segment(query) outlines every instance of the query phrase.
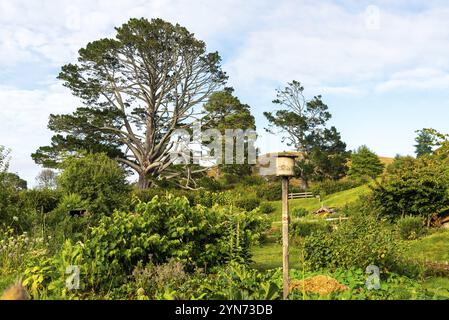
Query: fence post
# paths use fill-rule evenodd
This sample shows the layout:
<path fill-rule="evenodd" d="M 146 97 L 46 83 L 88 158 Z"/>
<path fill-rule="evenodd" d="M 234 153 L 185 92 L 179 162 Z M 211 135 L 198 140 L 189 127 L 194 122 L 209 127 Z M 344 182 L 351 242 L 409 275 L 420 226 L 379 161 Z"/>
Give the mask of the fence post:
<path fill-rule="evenodd" d="M 282 225 L 283 247 L 283 298 L 285 301 L 288 297 L 289 291 L 289 238 L 288 234 L 289 220 L 288 195 L 289 183 L 289 178 L 284 176 L 282 179 Z"/>

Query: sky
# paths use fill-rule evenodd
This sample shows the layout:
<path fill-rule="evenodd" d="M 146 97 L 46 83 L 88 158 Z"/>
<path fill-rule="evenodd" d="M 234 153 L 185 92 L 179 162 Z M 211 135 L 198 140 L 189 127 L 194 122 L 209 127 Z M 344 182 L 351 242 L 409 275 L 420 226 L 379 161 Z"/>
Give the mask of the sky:
<path fill-rule="evenodd" d="M 17 173 L 32 186 L 41 168 L 34 163 L 30 156 L 38 147 L 49 144 L 52 133 L 47 127 L 49 114 L 71 113 L 82 104 L 56 78 L 62 65 L 76 62 L 77 51 L 90 41 L 114 36 L 114 26 L 119 26 L 132 17 L 161 18 L 184 26 L 207 44 L 208 51 L 218 51 L 222 57 L 223 69 L 229 74 L 229 82 L 242 102 L 249 104 L 256 119 L 259 136 L 258 144 L 262 152 L 279 151 L 289 148 L 280 144 L 280 137 L 264 133 L 267 124 L 262 112 L 274 110 L 275 89 L 283 87 L 291 80 L 298 80 L 304 85 L 306 98 L 321 95 L 333 116 L 330 125 L 336 126 L 350 150 L 364 144 L 382 156 L 413 154 L 415 131 L 425 127 L 431 127 L 449 134 L 449 1 L 380 0 L 376 1 L 352 0 L 317 1 L 285 0 L 270 1 L 256 0 L 185 1 L 179 0 L 0 0 L 0 144 L 11 149 L 11 171 Z"/>

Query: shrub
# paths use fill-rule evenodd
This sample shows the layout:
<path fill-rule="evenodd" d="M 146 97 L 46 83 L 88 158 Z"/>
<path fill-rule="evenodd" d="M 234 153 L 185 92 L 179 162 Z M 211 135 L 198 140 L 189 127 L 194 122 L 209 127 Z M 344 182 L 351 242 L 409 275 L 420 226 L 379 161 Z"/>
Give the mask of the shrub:
<path fill-rule="evenodd" d="M 275 208 L 271 203 L 267 202 L 262 202 L 259 207 L 261 212 L 265 214 L 269 214 L 274 212 L 275 210 Z"/>
<path fill-rule="evenodd" d="M 260 206 L 261 200 L 255 197 L 245 197 L 243 196 L 235 201 L 235 205 L 238 207 L 243 209 L 247 211 L 251 211 L 254 210 Z"/>
<path fill-rule="evenodd" d="M 300 221 L 293 221 L 291 225 L 291 234 L 296 236 L 305 237 L 321 232 L 325 233 L 329 233 L 332 231 L 332 227 L 327 221 L 323 220 L 302 220 Z"/>
<path fill-rule="evenodd" d="M 220 192 L 207 192 L 202 191 L 194 193 L 188 196 L 192 197 L 191 205 L 201 205 L 210 208 L 214 206 L 214 205 L 227 206 L 235 203 L 235 199 L 239 197 L 239 194 L 234 194 L 230 191 Z"/>
<path fill-rule="evenodd" d="M 86 282 L 91 281 L 90 275 L 87 271 L 83 258 L 83 247 L 80 245 L 74 245 L 70 240 L 66 240 L 63 244 L 61 249 L 53 256 L 47 257 L 41 254 L 37 255 L 35 259 L 31 259 L 29 265 L 24 272 L 24 279 L 23 284 L 27 287 L 28 291 L 34 299 L 72 299 L 74 298 L 79 299 L 80 295 L 87 284 Z M 76 271 L 73 269 L 68 269 L 69 266 L 79 266 L 80 276 L 83 280 L 79 282 L 80 290 L 71 290 L 67 285 L 66 281 L 68 277 L 67 271 Z"/>
<path fill-rule="evenodd" d="M 8 172 L 9 166 L 9 150 L 0 145 L 0 223 L 4 223 L 10 225 L 14 225 L 14 229 L 17 231 L 24 228 L 24 224 L 29 224 L 23 213 L 23 208 L 17 205 L 19 200 L 19 193 L 20 189 L 16 183 L 18 179 L 12 179 L 13 175 Z M 16 223 L 19 216 L 21 220 L 21 224 Z"/>
<path fill-rule="evenodd" d="M 408 162 L 404 165 L 396 168 L 393 172 L 385 176 L 381 184 L 373 188 L 373 198 L 374 202 L 379 208 L 384 216 L 388 216 L 392 219 L 406 215 L 421 216 L 427 219 L 429 225 L 432 216 L 447 208 L 449 204 L 449 166 L 446 159 L 442 161 L 436 158 L 428 157 L 422 157 L 412 162 Z"/>
<path fill-rule="evenodd" d="M 282 191 L 281 184 L 278 182 L 271 182 L 260 186 L 257 190 L 256 193 L 257 197 L 260 198 L 264 199 L 268 201 L 275 201 L 280 200 L 282 195 Z"/>
<path fill-rule="evenodd" d="M 160 299 L 169 298 L 168 295 L 173 291 L 182 286 L 189 278 L 182 263 L 174 259 L 170 259 L 166 264 L 154 265 L 151 262 L 144 267 L 140 264 L 135 268 L 132 274 L 133 278 L 132 288 L 127 287 L 127 291 L 132 290 L 131 294 L 136 295 L 138 300 Z"/>
<path fill-rule="evenodd" d="M 22 207 L 28 208 L 36 212 L 41 213 L 47 213 L 55 209 L 61 199 L 61 192 L 59 191 L 48 189 L 33 189 L 29 190 L 25 190 L 20 193 L 20 203 Z"/>
<path fill-rule="evenodd" d="M 244 186 L 258 186 L 262 185 L 266 183 L 265 179 L 263 177 L 252 175 L 248 175 L 250 176 L 245 176 L 241 177 L 241 181 L 240 183 Z"/>
<path fill-rule="evenodd" d="M 209 208 L 215 205 L 230 205 L 235 203 L 235 199 L 240 197 L 239 193 L 230 192 L 232 191 L 214 192 L 202 190 L 191 190 L 173 189 L 151 188 L 152 189 L 140 190 L 133 190 L 133 196 L 134 200 L 138 200 L 142 202 L 148 202 L 152 200 L 155 196 L 164 197 L 168 194 L 171 194 L 177 197 L 183 197 L 187 198 L 191 206 L 202 205 Z"/>
<path fill-rule="evenodd" d="M 396 267 L 400 260 L 401 246 L 391 233 L 382 222 L 371 216 L 353 216 L 350 220 L 340 223 L 337 229 L 331 233 L 320 230 L 310 236 L 305 238 L 304 245 L 304 253 L 306 262 L 309 267 L 313 269 L 327 268 L 334 270 L 337 268 L 352 268 L 352 267 L 364 269 L 371 264 L 375 265 L 384 270 L 389 270 Z"/>
<path fill-rule="evenodd" d="M 196 277 L 190 280 L 186 284 L 186 288 L 194 288 L 195 295 L 201 299 L 216 300 L 273 300 L 281 298 L 281 291 L 277 281 L 280 277 L 280 270 L 275 270 L 263 273 L 244 265 L 232 262 L 225 266 L 216 268 L 213 273 L 208 276 Z"/>
<path fill-rule="evenodd" d="M 63 196 L 60 203 L 56 209 L 47 214 L 47 219 L 46 224 L 51 228 L 56 240 L 62 243 L 65 239 L 70 238 L 74 240 L 81 240 L 86 233 L 89 225 L 94 222 L 95 218 L 88 212 L 83 216 L 77 216 L 73 217 L 69 214 L 71 210 L 86 210 L 88 203 L 86 200 L 82 200 L 81 196 L 76 194 L 69 194 Z"/>
<path fill-rule="evenodd" d="M 258 242 L 263 230 L 267 229 L 269 225 L 268 221 L 256 211 L 246 212 L 228 207 L 215 206 L 211 208 L 200 206 L 191 207 L 186 198 L 176 198 L 171 195 L 164 198 L 155 197 L 151 202 L 137 204 L 134 213 L 116 211 L 110 216 L 103 216 L 97 226 L 93 227 L 90 235 L 85 243 L 85 257 L 89 263 L 89 273 L 95 281 L 90 285 L 94 287 L 103 282 L 110 283 L 123 281 L 125 276 L 130 274 L 133 268 L 140 262 L 144 264 L 150 261 L 156 264 L 166 263 L 170 258 L 175 258 L 185 264 L 186 268 L 191 270 L 197 267 L 211 267 L 222 264 L 230 260 L 247 261 L 250 257 L 250 246 Z M 110 279 L 110 274 L 117 275 L 115 279 Z"/>
<path fill-rule="evenodd" d="M 301 218 L 306 216 L 310 213 L 304 208 L 300 207 L 298 208 L 294 208 L 292 211 L 292 216 L 295 218 Z"/>
<path fill-rule="evenodd" d="M 223 187 L 220 183 L 220 182 L 215 179 L 211 177 L 206 176 L 201 178 L 200 178 L 198 182 L 198 186 L 205 189 L 206 190 L 215 192 L 223 189 Z"/>
<path fill-rule="evenodd" d="M 425 234 L 425 230 L 423 218 L 419 217 L 408 216 L 400 219 L 396 223 L 399 234 L 402 240 L 414 240 L 419 238 Z"/>
<path fill-rule="evenodd" d="M 69 157 L 63 162 L 62 167 L 64 170 L 58 178 L 58 184 L 64 194 L 69 194 L 74 193 L 80 195 L 82 199 L 88 201 L 88 208 L 91 212 L 110 213 L 115 209 L 121 209 L 126 201 L 130 189 L 126 179 L 126 173 L 115 161 L 111 159 L 105 154 L 89 154 L 79 158 L 75 157 Z"/>

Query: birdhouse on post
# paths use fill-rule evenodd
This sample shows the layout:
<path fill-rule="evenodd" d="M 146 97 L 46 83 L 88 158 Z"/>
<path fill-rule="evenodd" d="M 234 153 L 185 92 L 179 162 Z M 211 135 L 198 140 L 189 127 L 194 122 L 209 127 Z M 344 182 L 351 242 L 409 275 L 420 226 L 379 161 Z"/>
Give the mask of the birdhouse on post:
<path fill-rule="evenodd" d="M 288 232 L 290 219 L 289 214 L 288 198 L 289 188 L 289 178 L 294 176 L 295 159 L 297 158 L 297 155 L 293 153 L 284 152 L 277 154 L 276 163 L 276 176 L 282 177 L 282 227 L 283 249 L 283 299 L 286 300 L 288 299 L 289 291 L 289 237 Z"/>
<path fill-rule="evenodd" d="M 277 154 L 276 163 L 276 176 L 287 177 L 292 177 L 296 174 L 294 172 L 295 160 L 297 157 L 295 154 L 286 152 L 282 152 L 284 153 L 279 153 Z"/>

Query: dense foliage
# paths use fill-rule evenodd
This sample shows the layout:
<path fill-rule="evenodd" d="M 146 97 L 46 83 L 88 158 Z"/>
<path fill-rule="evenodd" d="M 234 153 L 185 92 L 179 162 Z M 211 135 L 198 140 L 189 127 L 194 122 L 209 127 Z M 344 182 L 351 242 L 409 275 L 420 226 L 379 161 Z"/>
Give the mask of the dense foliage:
<path fill-rule="evenodd" d="M 398 243 L 391 232 L 388 232 L 386 225 L 372 216 L 355 216 L 346 222 L 340 224 L 337 229 L 332 232 L 318 230 L 304 239 L 304 253 L 306 262 L 310 268 L 315 269 L 326 268 L 332 270 L 339 268 L 356 268 L 363 269 L 370 265 L 375 265 L 384 270 L 391 270 L 398 265 L 400 254 L 400 247 Z"/>
<path fill-rule="evenodd" d="M 285 88 L 277 90 L 276 99 L 272 102 L 282 108 L 273 113 L 271 112 L 263 112 L 269 123 L 269 127 L 265 129 L 271 133 L 280 133 L 284 136 L 282 141 L 293 147 L 301 154 L 297 168 L 297 175 L 302 181 L 304 189 L 310 180 L 338 179 L 344 176 L 347 169 L 346 165 L 348 154 L 346 150 L 346 145 L 341 139 L 340 134 L 335 127 L 326 128 L 326 124 L 331 117 L 328 107 L 322 100 L 322 96 L 316 96 L 312 99 L 307 101 L 304 95 L 304 88 L 299 81 L 292 80 Z"/>
<path fill-rule="evenodd" d="M 407 216 L 402 218 L 397 221 L 397 227 L 400 237 L 404 240 L 415 240 L 419 238 L 425 234 L 426 230 L 424 227 L 424 222 L 422 217 L 416 216 Z"/>
<path fill-rule="evenodd" d="M 421 157 L 415 160 L 408 160 L 401 166 L 397 166 L 389 174 L 385 176 L 382 182 L 373 188 L 373 200 L 381 210 L 383 215 L 393 218 L 409 215 L 416 216 L 421 216 L 427 219 L 428 225 L 433 216 L 448 208 L 449 204 L 449 164 L 447 160 L 443 160 L 433 157 Z"/>
<path fill-rule="evenodd" d="M 373 179 L 380 175 L 384 170 L 384 166 L 376 154 L 370 150 L 367 146 L 360 146 L 356 151 L 352 153 L 351 158 L 351 164 L 348 173 L 349 176 L 355 179 L 361 179 L 365 180 L 369 178 Z"/>
<path fill-rule="evenodd" d="M 84 243 L 77 244 L 72 248 L 70 244 L 65 244 L 73 250 L 79 253 L 80 264 L 82 273 L 87 281 L 84 289 L 99 291 L 111 285 L 118 288 L 126 282 L 127 276 L 131 275 L 135 266 L 149 263 L 162 264 L 172 259 L 183 263 L 187 270 L 193 271 L 197 268 L 211 268 L 232 260 L 242 262 L 250 260 L 250 247 L 256 243 L 267 226 L 266 220 L 256 211 L 246 212 L 230 207 L 218 207 L 208 208 L 201 206 L 191 206 L 186 198 L 176 198 L 169 195 L 164 198 L 155 197 L 149 202 L 145 203 L 139 202 L 132 213 L 116 211 L 111 216 L 103 216 L 97 225 L 91 228 L 91 232 L 85 239 Z"/>
<path fill-rule="evenodd" d="M 57 179 L 59 187 L 64 194 L 78 194 L 83 200 L 87 201 L 87 207 L 78 209 L 85 209 L 97 213 L 110 213 L 115 209 L 122 208 L 130 190 L 126 180 L 127 176 L 125 172 L 115 161 L 111 159 L 105 154 L 98 153 L 96 154 L 89 154 L 78 157 L 68 157 L 62 164 L 63 171 Z"/>

